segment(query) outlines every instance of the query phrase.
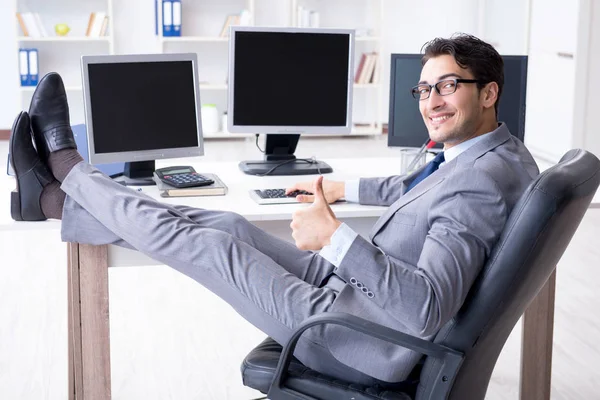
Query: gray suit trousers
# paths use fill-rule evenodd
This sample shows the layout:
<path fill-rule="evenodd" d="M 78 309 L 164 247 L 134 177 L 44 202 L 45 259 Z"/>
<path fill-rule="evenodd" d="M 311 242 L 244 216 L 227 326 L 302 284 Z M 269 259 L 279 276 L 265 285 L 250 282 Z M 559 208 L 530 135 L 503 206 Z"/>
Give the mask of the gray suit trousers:
<path fill-rule="evenodd" d="M 63 241 L 97 245 L 112 244 L 135 249 L 197 281 L 226 301 L 244 318 L 281 344 L 285 344 L 296 327 L 306 318 L 329 310 L 337 294 L 336 290 L 322 283 L 335 267 L 314 252 L 298 250 L 294 245 L 266 233 L 235 213 L 196 209 L 189 207 L 164 204 L 115 182 L 90 165 L 82 162 L 75 166 L 60 186 L 67 195 L 64 206 L 61 232 Z M 372 384 L 374 379 L 339 362 L 331 355 L 324 340 L 322 327 L 315 327 L 304 333 L 294 355 L 311 369 L 339 378 L 365 384 Z"/>

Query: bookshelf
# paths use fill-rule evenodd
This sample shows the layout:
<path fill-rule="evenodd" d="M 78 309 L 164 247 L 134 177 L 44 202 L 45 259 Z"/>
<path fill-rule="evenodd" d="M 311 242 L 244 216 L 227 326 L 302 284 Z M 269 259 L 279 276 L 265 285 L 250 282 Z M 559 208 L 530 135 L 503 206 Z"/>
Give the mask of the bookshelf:
<path fill-rule="evenodd" d="M 81 55 L 194 52 L 198 54 L 201 100 L 203 104 L 215 104 L 221 117 L 226 110 L 227 105 L 228 37 L 221 37 L 227 16 L 238 15 L 245 9 L 251 17 L 246 24 L 265 26 L 296 26 L 298 5 L 319 11 L 321 27 L 357 29 L 355 69 L 363 52 L 375 51 L 382 55 L 383 0 L 291 0 L 281 4 L 279 0 L 182 0 L 181 37 L 163 36 L 162 23 L 158 25 L 155 33 L 155 18 L 162 22 L 162 7 L 155 7 L 157 0 L 131 0 L 131 4 L 112 0 L 61 0 L 49 2 L 45 0 L 15 0 L 17 13 L 38 13 L 48 35 L 37 37 L 25 36 L 16 18 L 14 18 L 18 48 L 37 48 L 39 53 L 39 78 L 49 71 L 56 71 L 63 77 L 71 110 L 71 119 L 74 124 L 84 122 L 80 61 Z M 376 135 L 382 133 L 383 110 L 382 105 L 384 90 L 382 83 L 362 83 L 354 85 L 353 114 L 357 126 L 351 133 L 355 135 Z M 109 20 L 106 36 L 96 37 L 86 36 L 86 30 L 91 12 L 103 12 Z M 20 108 L 27 110 L 35 87 L 20 87 Z M 67 36 L 56 36 L 53 25 L 66 22 L 71 29 Z M 205 138 L 242 138 L 253 135 L 219 133 L 205 134 Z M 131 18 L 139 20 L 132 24 Z"/>
<path fill-rule="evenodd" d="M 377 53 L 377 61 L 374 66 L 372 77 L 364 80 L 373 82 L 354 83 L 353 120 L 355 125 L 352 131 L 352 135 L 379 135 L 383 133 L 383 116 L 388 111 L 383 109 L 382 63 L 384 54 L 382 45 L 384 12 L 384 0 L 291 0 L 290 26 L 303 27 L 309 26 L 325 28 L 343 28 L 356 30 L 355 45 L 354 70 L 358 71 L 361 60 L 363 54 Z"/>
<path fill-rule="evenodd" d="M 88 0 L 84 2 L 69 0 L 55 1 L 49 2 L 45 0 L 16 0 L 16 11 L 21 15 L 37 15 L 35 26 L 31 29 L 32 22 L 31 18 L 25 18 L 27 35 L 15 17 L 15 28 L 17 32 L 17 48 L 33 48 L 38 50 L 38 75 L 40 80 L 47 72 L 56 71 L 61 75 L 64 81 L 70 108 L 71 121 L 73 124 L 84 123 L 84 115 L 82 95 L 80 64 L 80 56 L 87 55 L 114 54 L 115 40 L 112 27 L 113 17 L 113 0 Z M 106 16 L 107 24 L 104 36 L 86 36 L 91 13 L 97 13 L 102 16 L 97 21 L 100 25 Z M 28 109 L 35 87 L 31 86 L 20 86 L 20 107 L 24 110 Z M 67 24 L 70 29 L 66 36 L 60 36 L 56 33 L 54 27 L 58 24 Z"/>

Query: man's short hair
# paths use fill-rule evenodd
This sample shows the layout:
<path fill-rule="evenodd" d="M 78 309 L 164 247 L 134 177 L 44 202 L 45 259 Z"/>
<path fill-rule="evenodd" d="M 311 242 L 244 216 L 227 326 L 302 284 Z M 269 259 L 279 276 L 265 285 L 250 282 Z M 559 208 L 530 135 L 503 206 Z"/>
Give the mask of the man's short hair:
<path fill-rule="evenodd" d="M 498 118 L 498 108 L 500 97 L 502 93 L 504 81 L 504 66 L 503 59 L 493 46 L 472 35 L 461 33 L 457 33 L 448 38 L 436 38 L 428 42 L 423 46 L 422 51 L 424 54 L 422 60 L 423 66 L 429 59 L 443 55 L 449 55 L 453 56 L 458 65 L 471 71 L 475 79 L 485 82 L 484 84 L 478 84 L 479 89 L 489 82 L 496 82 L 498 86 L 498 97 L 494 106 L 496 114 L 496 118 Z"/>

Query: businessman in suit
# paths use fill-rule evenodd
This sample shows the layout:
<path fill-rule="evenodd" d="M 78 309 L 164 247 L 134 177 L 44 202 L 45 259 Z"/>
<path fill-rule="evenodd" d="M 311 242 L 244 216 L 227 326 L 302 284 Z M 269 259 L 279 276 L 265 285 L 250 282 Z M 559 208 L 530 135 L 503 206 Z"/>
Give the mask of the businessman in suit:
<path fill-rule="evenodd" d="M 69 127 L 68 108 L 60 76 L 50 73 L 38 84 L 29 112 L 19 114 L 12 129 L 10 149 L 19 188 L 12 196 L 11 210 L 16 220 L 62 219 L 62 240 L 90 244 L 114 244 L 136 249 L 194 279 L 227 301 L 246 319 L 280 343 L 285 343 L 298 324 L 310 316 L 329 311 L 346 312 L 429 340 L 459 310 L 468 291 L 494 246 L 515 203 L 538 170 L 530 154 L 497 118 L 497 106 L 504 80 L 502 59 L 490 45 L 466 34 L 446 39 L 436 39 L 425 45 L 421 79 L 412 91 L 432 140 L 444 144 L 444 150 L 430 163 L 411 174 L 350 182 L 329 182 L 299 183 L 295 188 L 312 190 L 314 196 L 303 196 L 300 200 L 314 203 L 294 213 L 291 227 L 296 246 L 265 233 L 237 214 L 164 204 L 112 181 L 90 165 L 81 161 Z M 294 355 L 310 368 L 338 378 L 366 384 L 403 381 L 419 360 L 419 354 L 337 326 L 312 327 L 301 339 Z M 328 204 L 344 196 L 349 201 L 390 207 L 378 221 L 366 240 L 338 220 Z M 30 127 L 37 150 L 33 148 Z"/>

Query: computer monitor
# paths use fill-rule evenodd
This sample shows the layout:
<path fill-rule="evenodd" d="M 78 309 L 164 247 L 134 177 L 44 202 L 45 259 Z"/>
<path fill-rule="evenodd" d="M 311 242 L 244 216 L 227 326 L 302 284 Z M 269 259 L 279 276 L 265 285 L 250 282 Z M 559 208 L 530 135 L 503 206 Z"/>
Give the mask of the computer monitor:
<path fill-rule="evenodd" d="M 155 169 L 155 160 L 160 159 L 198 156 L 203 155 L 203 142 L 201 126 L 197 54 L 153 54 L 140 55 L 83 56 L 81 59 L 85 115 L 88 139 L 89 161 L 95 164 L 125 162 L 125 182 L 132 185 L 153 184 L 152 175 Z"/>
<path fill-rule="evenodd" d="M 413 147 L 421 147 L 428 137 L 428 131 L 419 110 L 418 101 L 411 96 L 411 89 L 419 82 L 422 66 L 421 61 L 423 54 L 391 54 L 391 63 L 390 94 L 388 136 L 388 146 Z M 527 69 L 527 56 L 502 56 L 504 63 L 504 70 L 505 80 L 499 104 L 498 120 L 505 123 L 511 133 L 523 142 L 524 136 L 526 103 Z M 437 144 L 436 148 L 442 148 L 442 144 Z"/>
<path fill-rule="evenodd" d="M 267 133 L 264 160 L 240 162 L 242 172 L 255 175 L 300 175 L 332 172 L 332 168 L 323 162 L 311 160 L 297 160 L 294 155 L 300 134 L 349 134 L 352 126 L 352 90 L 354 43 L 354 31 L 345 29 L 278 28 L 243 27 L 234 26 L 230 29 L 229 57 L 228 130 L 233 133 Z"/>

